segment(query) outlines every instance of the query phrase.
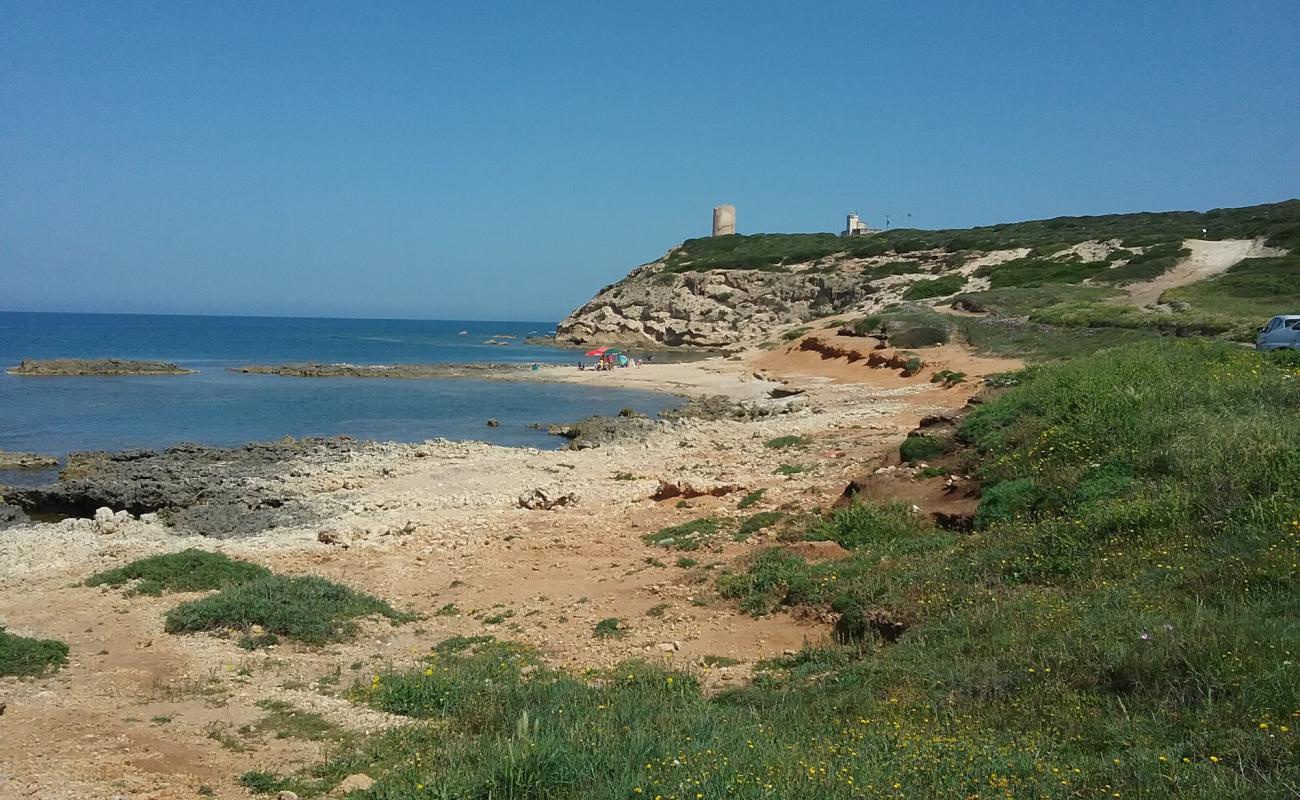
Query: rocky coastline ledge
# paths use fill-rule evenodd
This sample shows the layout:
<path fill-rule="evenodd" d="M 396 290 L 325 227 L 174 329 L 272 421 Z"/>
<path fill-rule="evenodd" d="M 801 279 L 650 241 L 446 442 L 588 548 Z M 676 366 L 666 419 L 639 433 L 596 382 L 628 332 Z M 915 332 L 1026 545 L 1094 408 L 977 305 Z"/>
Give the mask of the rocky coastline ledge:
<path fill-rule="evenodd" d="M 52 468 L 58 466 L 59 462 L 58 458 L 54 456 L 29 452 L 16 452 L 0 450 L 0 469 L 36 470 Z"/>
<path fill-rule="evenodd" d="M 277 375 L 291 377 L 316 378 L 339 377 L 364 378 L 413 379 L 473 377 L 493 377 L 516 376 L 531 368 L 529 364 L 504 363 L 431 364 L 362 365 L 346 363 L 336 363 L 328 364 L 310 362 L 273 365 L 250 365 L 228 368 L 231 372 L 247 374 Z"/>
<path fill-rule="evenodd" d="M 23 359 L 18 366 L 7 370 L 8 374 L 23 376 L 141 376 L 194 374 L 194 370 L 187 369 L 170 362 L 114 359 Z"/>

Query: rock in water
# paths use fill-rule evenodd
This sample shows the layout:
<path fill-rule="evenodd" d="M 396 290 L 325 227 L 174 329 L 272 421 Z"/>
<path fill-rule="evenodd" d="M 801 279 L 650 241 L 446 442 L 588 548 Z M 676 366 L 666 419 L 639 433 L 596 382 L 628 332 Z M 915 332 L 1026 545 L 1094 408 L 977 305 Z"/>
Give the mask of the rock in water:
<path fill-rule="evenodd" d="M 51 359 L 47 360 L 25 359 L 16 367 L 9 370 L 9 374 L 28 376 L 122 376 L 145 375 L 180 375 L 193 374 L 193 370 L 186 369 L 169 362 L 153 361 L 140 361 L 117 359 Z"/>
<path fill-rule="evenodd" d="M 47 469 L 58 465 L 57 457 L 28 452 L 11 452 L 0 450 L 0 468 L 7 469 Z"/>

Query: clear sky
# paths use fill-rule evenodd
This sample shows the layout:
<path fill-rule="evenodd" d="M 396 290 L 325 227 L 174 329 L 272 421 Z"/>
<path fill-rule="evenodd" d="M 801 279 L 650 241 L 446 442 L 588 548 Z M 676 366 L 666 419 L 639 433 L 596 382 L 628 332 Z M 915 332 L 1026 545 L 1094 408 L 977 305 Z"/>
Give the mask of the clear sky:
<path fill-rule="evenodd" d="M 736 203 L 739 232 L 839 230 L 849 210 L 878 225 L 890 213 L 894 226 L 951 227 L 1062 215 L 1248 205 L 1300 196 L 1300 1 L 948 2 L 536 2 L 47 2 L 0 0 L 0 309 L 556 320 L 602 287 L 686 237 L 707 235 L 714 203 Z"/>

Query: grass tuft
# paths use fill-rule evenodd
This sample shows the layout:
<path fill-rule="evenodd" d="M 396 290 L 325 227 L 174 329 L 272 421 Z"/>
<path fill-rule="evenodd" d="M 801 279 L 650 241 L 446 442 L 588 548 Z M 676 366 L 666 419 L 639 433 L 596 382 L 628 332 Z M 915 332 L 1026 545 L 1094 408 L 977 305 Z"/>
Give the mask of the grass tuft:
<path fill-rule="evenodd" d="M 386 603 L 371 596 L 316 576 L 296 577 L 269 575 L 262 578 L 225 589 L 215 595 L 182 604 L 165 615 L 165 630 L 170 633 L 185 633 L 203 631 L 232 630 L 248 634 L 254 626 L 260 626 L 267 635 L 283 636 L 309 644 L 317 645 L 348 639 L 356 632 L 356 618 L 378 615 L 397 623 L 415 619 L 414 615 L 399 612 Z"/>
<path fill-rule="evenodd" d="M 0 625 L 0 676 L 12 676 L 39 677 L 56 671 L 67 662 L 68 645 L 58 640 L 28 638 L 9 633 Z"/>
<path fill-rule="evenodd" d="M 136 580 L 127 593 L 158 596 L 165 592 L 189 592 L 220 589 L 241 584 L 270 575 L 270 571 L 256 564 L 230 558 L 224 554 L 192 549 L 138 559 L 122 567 L 99 572 L 86 579 L 85 585 L 119 587 Z"/>

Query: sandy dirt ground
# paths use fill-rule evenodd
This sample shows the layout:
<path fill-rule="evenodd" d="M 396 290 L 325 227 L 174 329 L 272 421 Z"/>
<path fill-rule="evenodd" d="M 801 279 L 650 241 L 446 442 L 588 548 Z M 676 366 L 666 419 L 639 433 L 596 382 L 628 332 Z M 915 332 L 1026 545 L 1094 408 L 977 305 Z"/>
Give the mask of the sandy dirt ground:
<path fill-rule="evenodd" d="M 757 399 L 779 386 L 805 392 L 800 411 L 749 421 L 682 421 L 666 423 L 643 442 L 573 452 L 502 448 L 479 443 L 378 444 L 336 465 L 304 465 L 284 477 L 339 510 L 322 524 L 220 542 L 176 535 L 158 524 L 135 521 L 108 526 L 83 519 L 0 532 L 0 619 L 13 633 L 61 639 L 71 647 L 68 666 L 44 679 L 0 679 L 0 798 L 246 798 L 237 776 L 250 769 L 288 771 L 320 759 L 324 745 L 256 730 L 267 714 L 258 701 L 280 700 L 358 732 L 406 723 L 347 700 L 347 691 L 385 666 L 407 664 L 451 634 L 486 634 L 533 644 L 555 663 L 580 671 L 633 658 L 663 659 L 697 669 L 713 689 L 746 680 L 755 663 L 827 638 L 831 621 L 778 615 L 755 620 L 715 593 L 716 570 L 737 564 L 758 548 L 778 543 L 774 528 L 739 543 L 727 535 L 700 551 L 684 553 L 646 545 L 642 534 L 705 516 L 736 520 L 761 510 L 829 507 L 851 477 L 893 461 L 900 441 L 926 413 L 961 407 L 978 388 L 978 376 L 1017 367 L 1014 361 L 976 358 L 957 346 L 921 350 L 928 368 L 912 377 L 799 349 L 797 343 L 740 357 L 594 373 L 549 368 L 541 378 Z M 368 621 L 356 641 L 320 649 L 286 644 L 246 653 L 230 637 L 164 634 L 163 614 L 187 596 L 125 597 L 120 590 L 80 586 L 88 574 L 138 557 L 197 546 L 252 560 L 287 574 L 319 574 L 365 590 L 424 617 L 402 626 Z M 551 511 L 521 510 L 515 498 L 537 488 L 576 495 L 577 503 Z M 681 501 L 651 499 L 661 481 L 738 490 Z M 594 624 L 609 617 L 622 618 L 630 633 L 621 639 L 597 639 Z M 946 390 L 928 380 L 941 367 L 966 372 L 972 380 Z M 791 434 L 808 436 L 812 444 L 786 450 L 764 446 L 770 438 Z M 755 488 L 766 490 L 760 503 L 741 512 L 737 501 Z M 734 667 L 703 667 L 706 655 L 736 660 Z M 814 333 L 859 349 L 868 340 Z M 775 474 L 783 464 L 805 468 L 796 475 Z M 317 541 L 325 530 L 337 543 Z"/>
<path fill-rule="evenodd" d="M 1166 290 L 1209 278 L 1222 273 L 1244 259 L 1283 255 L 1285 251 L 1265 246 L 1262 240 L 1226 240 L 1220 241 L 1186 240 L 1183 246 L 1191 250 L 1191 255 L 1152 281 L 1126 286 L 1132 304 L 1142 307 L 1157 303 L 1162 293 Z"/>

